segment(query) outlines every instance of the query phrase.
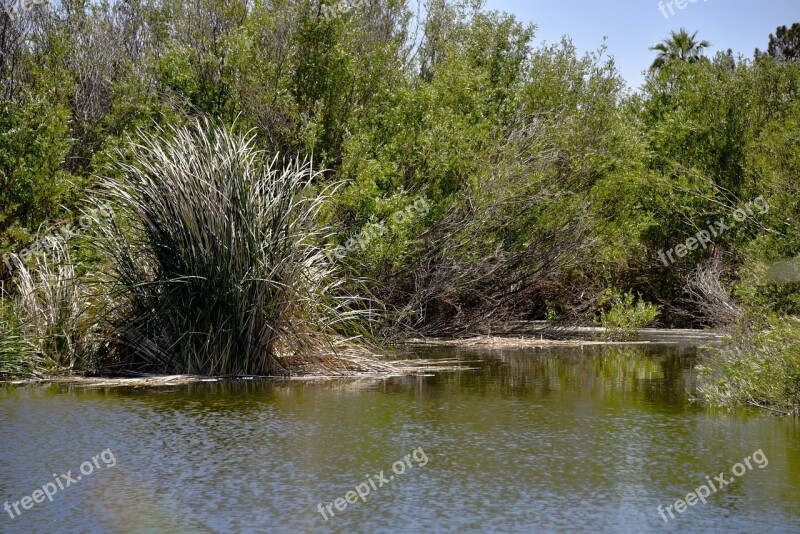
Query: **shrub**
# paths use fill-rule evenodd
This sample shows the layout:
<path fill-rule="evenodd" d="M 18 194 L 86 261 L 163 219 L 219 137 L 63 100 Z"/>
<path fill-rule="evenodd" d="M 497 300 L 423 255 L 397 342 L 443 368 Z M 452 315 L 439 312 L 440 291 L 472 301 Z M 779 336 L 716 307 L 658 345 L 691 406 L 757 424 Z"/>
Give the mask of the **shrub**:
<path fill-rule="evenodd" d="M 628 339 L 635 336 L 636 330 L 651 325 L 659 315 L 659 306 L 648 303 L 640 298 L 636 299 L 633 293 L 629 292 L 623 294 L 613 289 L 608 289 L 600 296 L 599 303 L 606 308 L 600 310 L 599 324 L 606 328 L 606 336 L 615 339 Z"/>
<path fill-rule="evenodd" d="M 738 333 L 722 347 L 706 359 L 698 368 L 701 383 L 698 392 L 709 404 L 717 406 L 738 406 L 747 405 L 800 415 L 800 318 L 789 317 L 780 319 L 771 319 L 765 329 L 751 328 Z"/>

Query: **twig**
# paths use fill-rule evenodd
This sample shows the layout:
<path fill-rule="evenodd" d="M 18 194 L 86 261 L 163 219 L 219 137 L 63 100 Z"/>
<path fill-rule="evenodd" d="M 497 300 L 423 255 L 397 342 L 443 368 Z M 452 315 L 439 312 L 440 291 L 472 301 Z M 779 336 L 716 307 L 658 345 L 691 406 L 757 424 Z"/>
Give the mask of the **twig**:
<path fill-rule="evenodd" d="M 787 412 L 777 409 L 766 406 L 761 405 L 754 401 L 748 399 L 747 404 L 763 409 L 770 411 L 779 413 L 786 416 L 793 415 L 793 412 Z"/>

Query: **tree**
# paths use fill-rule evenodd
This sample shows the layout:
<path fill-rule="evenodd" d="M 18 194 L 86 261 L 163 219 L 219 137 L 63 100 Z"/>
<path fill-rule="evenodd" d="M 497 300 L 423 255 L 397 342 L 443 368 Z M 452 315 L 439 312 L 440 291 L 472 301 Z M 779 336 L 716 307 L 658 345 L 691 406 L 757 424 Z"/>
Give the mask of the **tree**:
<path fill-rule="evenodd" d="M 704 40 L 699 42 L 695 39 L 697 31 L 690 35 L 685 29 L 681 28 L 678 32 L 672 31 L 670 38 L 664 40 L 660 43 L 649 49 L 660 53 L 651 66 L 651 70 L 656 70 L 661 68 L 669 62 L 677 60 L 682 61 L 695 62 L 700 60 L 704 49 L 710 47 L 711 43 Z"/>
<path fill-rule="evenodd" d="M 800 59 L 800 23 L 794 23 L 789 29 L 785 25 L 777 28 L 775 35 L 770 34 L 769 39 L 768 52 L 769 56 L 788 61 L 795 61 Z"/>

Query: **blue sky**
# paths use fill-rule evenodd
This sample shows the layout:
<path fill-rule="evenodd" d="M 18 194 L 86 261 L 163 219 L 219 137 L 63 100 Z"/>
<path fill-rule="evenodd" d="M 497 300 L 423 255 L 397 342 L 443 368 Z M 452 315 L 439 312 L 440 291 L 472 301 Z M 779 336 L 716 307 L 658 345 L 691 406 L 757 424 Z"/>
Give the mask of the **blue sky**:
<path fill-rule="evenodd" d="M 660 12 L 658 0 L 486 0 L 486 9 L 506 11 L 515 15 L 520 21 L 537 23 L 536 42 L 558 43 L 562 35 L 568 35 L 581 52 L 597 50 L 606 35 L 607 53 L 615 57 L 617 67 L 632 89 L 638 88 L 643 79 L 642 71 L 647 69 L 656 55 L 647 49 L 667 37 L 670 30 L 684 27 L 691 32 L 698 30 L 698 38 L 712 41 L 710 56 L 718 50 L 732 49 L 735 55 L 742 54 L 751 58 L 755 48 L 766 50 L 769 36 L 779 26 L 800 22 L 800 0 L 695 0 L 677 0 L 684 8 L 679 10 L 672 1 L 674 14 L 670 14 L 666 0 L 662 0 L 667 17 Z"/>

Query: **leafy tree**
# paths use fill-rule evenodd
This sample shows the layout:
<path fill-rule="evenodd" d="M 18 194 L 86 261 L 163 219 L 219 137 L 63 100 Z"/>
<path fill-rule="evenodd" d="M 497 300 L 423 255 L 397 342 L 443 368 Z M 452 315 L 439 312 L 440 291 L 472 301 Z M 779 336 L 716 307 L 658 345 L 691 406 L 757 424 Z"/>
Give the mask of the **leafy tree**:
<path fill-rule="evenodd" d="M 313 156 L 316 167 L 330 170 L 314 180 L 341 183 L 327 212 L 331 245 L 343 244 L 373 223 L 386 222 L 422 197 L 431 209 L 414 213 L 369 246 L 350 251 L 340 264 L 342 280 L 366 278 L 372 291 L 391 307 L 413 312 L 428 332 L 466 316 L 542 318 L 549 308 L 585 318 L 598 311 L 603 290 L 612 287 L 662 305 L 661 324 L 699 324 L 705 317 L 685 315 L 690 308 L 682 299 L 689 274 L 716 258 L 733 298 L 756 305 L 779 300 L 769 290 L 753 296 L 737 287 L 762 287 L 753 281 L 760 264 L 799 254 L 796 226 L 796 191 L 800 64 L 797 60 L 800 24 L 778 28 L 766 53 L 749 62 L 734 58 L 731 51 L 704 59 L 709 43 L 681 28 L 650 50 L 658 52 L 642 92 L 628 96 L 613 63 L 601 53 L 580 57 L 568 39 L 555 45 L 535 47 L 533 28 L 506 14 L 484 10 L 481 0 L 433 0 L 419 13 L 409 0 L 364 1 L 333 18 L 323 16 L 321 0 L 120 0 L 116 2 L 69 0 L 38 5 L 13 21 L 0 12 L 0 254 L 27 246 L 37 230 L 78 211 L 98 171 L 127 141 L 162 126 L 177 126 L 202 113 L 242 131 L 253 129 L 257 145 L 271 154 Z M 759 194 L 777 207 L 755 225 L 744 224 L 665 269 L 657 251 L 677 244 Z M 780 310 L 794 310 L 799 300 L 782 289 Z"/>
<path fill-rule="evenodd" d="M 769 39 L 768 54 L 772 57 L 787 61 L 797 61 L 800 57 L 800 23 L 795 23 L 789 28 L 782 26 L 777 28 L 775 35 L 770 34 Z"/>

